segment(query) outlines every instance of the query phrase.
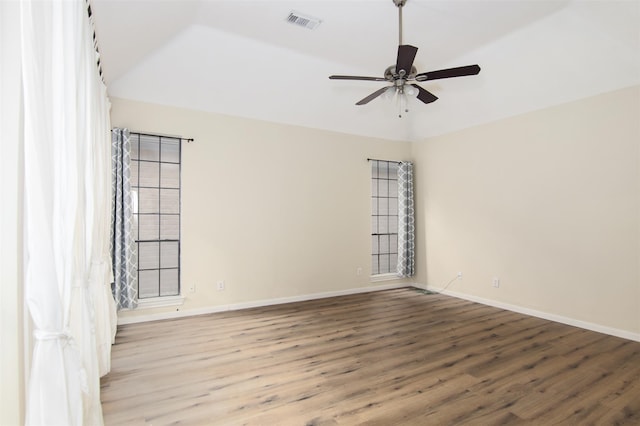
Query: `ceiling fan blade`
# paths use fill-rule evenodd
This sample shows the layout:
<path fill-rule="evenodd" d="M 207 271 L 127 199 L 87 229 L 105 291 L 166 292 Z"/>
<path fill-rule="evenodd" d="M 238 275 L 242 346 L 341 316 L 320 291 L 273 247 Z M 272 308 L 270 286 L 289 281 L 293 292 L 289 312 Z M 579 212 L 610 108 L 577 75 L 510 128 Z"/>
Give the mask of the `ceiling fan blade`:
<path fill-rule="evenodd" d="M 433 94 L 425 89 L 415 84 L 411 84 L 411 86 L 415 87 L 419 92 L 416 98 L 426 104 L 431 103 L 437 100 L 439 98 Z"/>
<path fill-rule="evenodd" d="M 396 65 L 396 73 L 400 73 L 400 70 L 405 70 L 405 75 L 409 75 L 417 52 L 419 48 L 409 45 L 399 45 L 398 48 L 398 53 Z"/>
<path fill-rule="evenodd" d="M 481 69 L 478 64 L 472 65 L 452 68 L 433 71 L 422 73 L 415 76 L 415 81 L 423 81 L 447 78 L 464 76 L 477 75 Z"/>
<path fill-rule="evenodd" d="M 336 75 L 332 75 L 328 77 L 330 78 L 328 79 L 344 80 L 356 80 L 377 81 L 388 81 L 384 78 L 380 77 L 370 77 L 358 76 Z"/>
<path fill-rule="evenodd" d="M 386 86 L 374 92 L 356 103 L 356 105 L 363 105 L 369 103 L 370 101 L 383 94 L 389 87 L 394 87 L 392 86 Z"/>

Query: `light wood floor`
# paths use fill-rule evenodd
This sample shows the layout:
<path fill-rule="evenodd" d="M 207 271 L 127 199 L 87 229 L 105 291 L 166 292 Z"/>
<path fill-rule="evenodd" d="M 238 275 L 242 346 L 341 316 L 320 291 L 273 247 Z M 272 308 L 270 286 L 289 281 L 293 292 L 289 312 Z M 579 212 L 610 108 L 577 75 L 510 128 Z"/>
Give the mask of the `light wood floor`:
<path fill-rule="evenodd" d="M 634 342 L 441 295 L 428 295 L 414 289 L 400 289 L 195 317 L 121 326 L 113 350 L 112 371 L 101 381 L 105 425 L 337 425 L 456 425 L 551 424 L 584 425 L 640 424 L 640 343 Z"/>

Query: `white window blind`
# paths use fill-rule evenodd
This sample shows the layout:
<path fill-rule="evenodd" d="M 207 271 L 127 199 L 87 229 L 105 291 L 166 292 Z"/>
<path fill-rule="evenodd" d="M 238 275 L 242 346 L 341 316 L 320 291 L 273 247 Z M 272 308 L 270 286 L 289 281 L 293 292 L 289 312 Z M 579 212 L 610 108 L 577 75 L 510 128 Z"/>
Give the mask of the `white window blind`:
<path fill-rule="evenodd" d="M 372 205 L 371 222 L 372 256 L 372 264 L 371 275 L 378 275 L 396 272 L 398 252 L 398 182 L 397 177 L 398 163 L 393 161 L 371 160 L 371 201 Z"/>
<path fill-rule="evenodd" d="M 180 245 L 181 149 L 180 139 L 168 137 L 131 132 L 131 184 L 133 199 L 134 232 L 138 256 L 138 299 L 167 296 L 175 296 L 180 294 Z"/>

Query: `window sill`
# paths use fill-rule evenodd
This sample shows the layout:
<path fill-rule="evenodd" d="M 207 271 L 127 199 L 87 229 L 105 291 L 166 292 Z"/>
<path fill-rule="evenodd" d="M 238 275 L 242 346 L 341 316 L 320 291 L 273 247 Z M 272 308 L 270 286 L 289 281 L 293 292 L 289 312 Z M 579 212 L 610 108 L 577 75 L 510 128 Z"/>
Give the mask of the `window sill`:
<path fill-rule="evenodd" d="M 178 306 L 183 305 L 185 297 L 180 295 L 175 296 L 169 296 L 140 299 L 138 301 L 137 309 L 145 309 L 161 307 L 172 306 Z"/>
<path fill-rule="evenodd" d="M 388 273 L 386 274 L 382 274 L 374 275 L 370 276 L 370 282 L 378 282 L 396 280 L 401 278 L 395 273 Z"/>

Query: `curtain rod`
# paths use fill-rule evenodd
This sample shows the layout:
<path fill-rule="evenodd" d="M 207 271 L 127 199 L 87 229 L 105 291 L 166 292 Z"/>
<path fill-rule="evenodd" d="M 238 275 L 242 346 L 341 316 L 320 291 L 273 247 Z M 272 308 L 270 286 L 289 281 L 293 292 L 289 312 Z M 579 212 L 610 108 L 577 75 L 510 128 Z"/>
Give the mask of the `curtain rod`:
<path fill-rule="evenodd" d="M 174 136 L 158 134 L 148 133 L 136 131 L 129 129 L 130 133 L 134 133 L 140 135 L 156 137 L 175 139 L 177 139 L 181 141 L 186 141 L 187 143 L 194 142 L 194 138 L 186 138 Z"/>
<path fill-rule="evenodd" d="M 97 57 L 96 64 L 98 70 L 99 76 L 104 84 L 105 83 L 103 73 L 100 55 L 95 28 L 93 17 L 93 12 L 91 6 L 90 0 L 86 0 L 87 12 L 92 33 L 92 39 L 95 52 Z"/>
<path fill-rule="evenodd" d="M 371 158 L 367 158 L 367 161 L 381 161 L 395 163 L 400 164 L 401 162 L 402 161 L 385 160 L 375 159 Z"/>

